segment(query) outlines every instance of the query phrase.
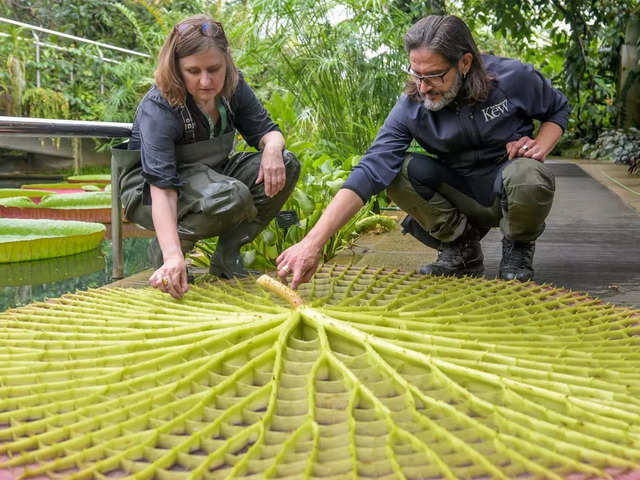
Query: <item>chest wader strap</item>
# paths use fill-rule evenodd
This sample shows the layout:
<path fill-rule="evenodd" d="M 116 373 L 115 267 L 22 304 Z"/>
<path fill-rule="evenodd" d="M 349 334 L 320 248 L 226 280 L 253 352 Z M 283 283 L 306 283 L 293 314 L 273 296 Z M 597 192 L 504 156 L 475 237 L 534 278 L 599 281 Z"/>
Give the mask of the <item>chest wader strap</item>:
<path fill-rule="evenodd" d="M 196 143 L 195 123 L 191 114 L 187 107 L 184 105 L 179 106 L 179 111 L 182 118 L 184 129 L 184 133 L 183 137 L 186 143 Z"/>
<path fill-rule="evenodd" d="M 183 122 L 184 132 L 183 137 L 186 143 L 196 143 L 195 123 L 189 109 L 184 105 L 180 105 L 179 110 Z M 220 135 L 224 134 L 226 130 L 228 121 L 227 116 L 227 111 L 220 98 L 221 97 L 216 97 L 216 105 L 219 112 L 221 125 L 220 131 Z"/>

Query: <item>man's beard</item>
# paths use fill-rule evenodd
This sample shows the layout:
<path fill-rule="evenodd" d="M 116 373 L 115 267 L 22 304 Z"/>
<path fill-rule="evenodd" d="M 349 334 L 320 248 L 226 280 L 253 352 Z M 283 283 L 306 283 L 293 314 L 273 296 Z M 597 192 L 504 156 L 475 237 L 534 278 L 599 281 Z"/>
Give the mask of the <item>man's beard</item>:
<path fill-rule="evenodd" d="M 423 104 L 426 109 L 432 111 L 438 111 L 442 109 L 453 101 L 457 96 L 462 86 L 463 82 L 462 78 L 456 68 L 455 72 L 456 76 L 454 82 L 450 88 L 443 94 L 441 99 L 437 101 L 430 100 L 427 96 L 423 96 Z"/>

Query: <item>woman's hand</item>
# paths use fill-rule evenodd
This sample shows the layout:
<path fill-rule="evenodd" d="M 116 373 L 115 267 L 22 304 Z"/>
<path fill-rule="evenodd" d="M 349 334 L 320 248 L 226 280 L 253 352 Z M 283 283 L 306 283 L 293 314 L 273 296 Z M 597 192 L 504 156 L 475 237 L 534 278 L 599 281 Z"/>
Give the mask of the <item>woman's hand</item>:
<path fill-rule="evenodd" d="M 165 260 L 163 265 L 154 272 L 149 279 L 150 285 L 155 288 L 157 288 L 163 292 L 168 293 L 176 299 L 180 299 L 186 293 L 188 289 L 186 265 L 184 258 L 181 254 L 170 257 Z"/>
<path fill-rule="evenodd" d="M 262 158 L 256 182 L 258 184 L 264 181 L 264 186 L 265 194 L 269 197 L 273 197 L 284 188 L 285 184 L 286 176 L 282 149 L 278 146 L 266 145 L 262 153 Z"/>
<path fill-rule="evenodd" d="M 258 184 L 264 181 L 264 186 L 265 194 L 269 197 L 273 197 L 284 188 L 286 179 L 286 170 L 284 164 L 283 153 L 285 146 L 285 141 L 283 135 L 278 131 L 271 131 L 264 135 L 260 140 L 259 147 L 262 152 L 262 159 L 257 178 L 255 183 Z"/>
<path fill-rule="evenodd" d="M 276 258 L 278 276 L 283 283 L 287 283 L 288 274 L 292 274 L 291 288 L 294 290 L 302 283 L 308 282 L 318 268 L 322 250 L 321 248 L 313 247 L 313 246 L 305 239 L 287 249 Z"/>

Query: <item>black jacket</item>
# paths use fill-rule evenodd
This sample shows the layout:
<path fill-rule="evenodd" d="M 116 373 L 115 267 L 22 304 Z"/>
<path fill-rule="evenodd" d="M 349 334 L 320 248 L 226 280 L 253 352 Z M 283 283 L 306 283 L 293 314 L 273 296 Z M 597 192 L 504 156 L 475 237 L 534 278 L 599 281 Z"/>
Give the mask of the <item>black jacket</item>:
<path fill-rule="evenodd" d="M 506 144 L 523 136 L 532 136 L 534 128 L 533 118 L 544 122 L 554 122 L 565 130 L 571 109 L 565 96 L 529 64 L 524 64 L 517 60 L 486 55 L 482 57 L 486 70 L 496 76 L 495 85 L 486 101 L 477 104 L 457 105 L 453 103 L 438 111 L 428 111 L 421 103 L 403 94 L 387 117 L 374 142 L 342 186 L 356 192 L 364 201 L 388 187 L 399 172 L 406 152 L 413 139 L 431 155 L 435 156 L 440 162 L 453 168 L 463 174 L 492 167 L 503 160 L 506 154 Z"/>
<path fill-rule="evenodd" d="M 172 107 L 162 95 L 157 86 L 153 85 L 140 102 L 134 119 L 129 149 L 140 150 L 143 176 L 147 183 L 162 188 L 180 189 L 182 184 L 177 174 L 175 158 L 174 159 L 175 146 L 193 141 L 185 136 L 184 122 L 178 108 Z M 230 101 L 226 105 L 228 121 L 226 132 L 236 129 L 250 146 L 257 148 L 260 140 L 267 132 L 281 129 L 273 121 L 240 73 L 239 83 Z M 195 123 L 195 141 L 208 140 L 211 135 L 209 122 L 205 114 L 197 107 L 191 95 L 187 94 L 186 105 L 190 112 Z"/>

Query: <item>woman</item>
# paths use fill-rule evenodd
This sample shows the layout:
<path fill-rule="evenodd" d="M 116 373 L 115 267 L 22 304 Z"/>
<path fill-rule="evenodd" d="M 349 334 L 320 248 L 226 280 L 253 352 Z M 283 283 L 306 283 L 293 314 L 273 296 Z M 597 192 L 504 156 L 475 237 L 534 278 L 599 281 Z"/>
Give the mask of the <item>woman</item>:
<path fill-rule="evenodd" d="M 299 175 L 299 163 L 291 153 L 284 150 L 284 138 L 234 64 L 222 25 L 206 15 L 198 15 L 186 19 L 173 28 L 160 51 L 154 84 L 139 104 L 135 117 L 130 142 L 113 148 L 113 153 L 120 169 L 120 184 L 125 215 L 129 220 L 157 232 L 149 250 L 156 269 L 150 278 L 151 285 L 179 299 L 187 290 L 187 274 L 184 256 L 198 239 L 219 236 L 218 247 L 211 259 L 210 273 L 225 278 L 247 275 L 240 256 L 240 247 L 254 239 L 278 212 L 292 191 Z M 233 154 L 237 130 L 249 145 L 258 148 L 259 152 Z"/>

